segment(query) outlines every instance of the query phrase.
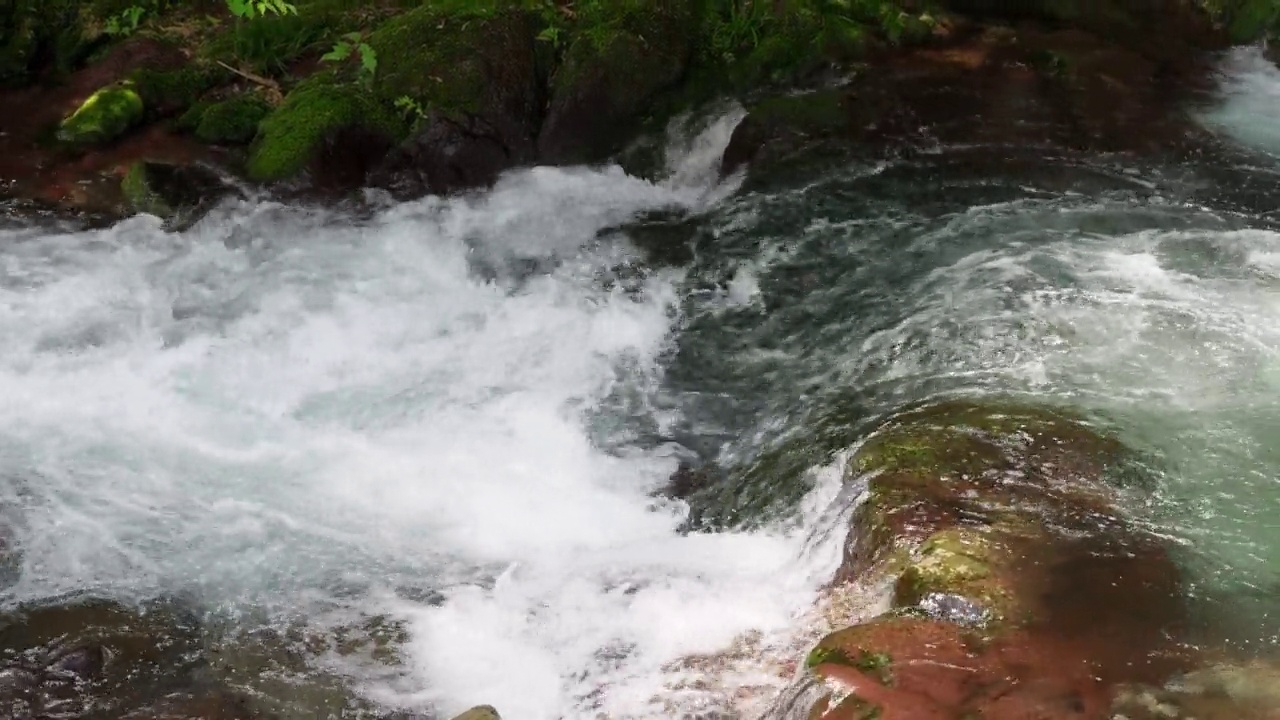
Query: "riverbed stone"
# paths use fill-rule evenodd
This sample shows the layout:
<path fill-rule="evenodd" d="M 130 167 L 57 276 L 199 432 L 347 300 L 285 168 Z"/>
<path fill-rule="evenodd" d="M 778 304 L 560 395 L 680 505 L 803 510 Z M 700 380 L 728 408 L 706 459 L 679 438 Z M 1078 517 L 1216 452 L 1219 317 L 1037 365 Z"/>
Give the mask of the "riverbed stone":
<path fill-rule="evenodd" d="M 144 161 L 139 161 L 130 166 L 122 181 L 122 190 L 132 212 L 152 214 L 163 219 L 167 230 L 180 231 L 189 228 L 209 211 L 220 200 L 239 191 L 213 169 L 197 164 L 186 165 Z"/>
<path fill-rule="evenodd" d="M 21 607 L 0 617 L 0 716 L 78 718 L 121 715 L 142 703 L 186 684 L 199 661 L 200 647 L 197 622 L 175 602 L 154 602 L 136 608 L 102 598 L 78 597 Z"/>
<path fill-rule="evenodd" d="M 477 706 L 455 717 L 453 720 L 501 720 L 500 716 L 496 709 L 491 706 Z"/>
<path fill-rule="evenodd" d="M 1181 640 L 1188 623 L 1180 572 L 1160 539 L 1134 525 L 1117 509 L 1119 472 L 1131 458 L 1121 442 L 1066 411 L 1007 403 L 951 401 L 902 412 L 881 425 L 850 458 L 847 481 L 865 484 L 865 496 L 853 519 L 840 580 L 880 579 L 892 592 L 891 613 L 827 636 L 809 656 L 808 666 L 820 676 L 852 693 L 851 699 L 813 709 L 817 717 L 859 719 L 872 712 L 882 719 L 979 717 L 986 719 L 1102 717 L 1117 689 L 1132 683 L 1160 683 L 1195 666 L 1197 654 Z"/>

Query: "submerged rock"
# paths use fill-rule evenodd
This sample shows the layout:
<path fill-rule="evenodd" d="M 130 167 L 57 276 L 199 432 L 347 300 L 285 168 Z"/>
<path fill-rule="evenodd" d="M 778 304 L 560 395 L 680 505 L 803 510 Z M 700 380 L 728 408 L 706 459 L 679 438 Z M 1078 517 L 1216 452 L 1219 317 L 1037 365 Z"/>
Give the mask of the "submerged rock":
<path fill-rule="evenodd" d="M 1280 717 L 1280 666 L 1255 661 L 1247 664 L 1219 663 L 1184 675 L 1159 688 L 1134 686 L 1123 688 L 1117 695 L 1111 708 L 1112 716 L 1133 720 L 1275 720 Z"/>
<path fill-rule="evenodd" d="M 83 718 L 120 715 L 152 697 L 185 684 L 199 659 L 198 625 L 176 606 L 158 603 L 135 609 L 107 600 L 83 598 L 64 603 L 23 607 L 0 618 L 0 717 L 36 717 Z"/>
<path fill-rule="evenodd" d="M 238 191 L 214 171 L 201 165 L 184 165 L 142 161 L 133 164 L 121 182 L 126 201 L 134 212 L 151 214 L 164 219 L 166 230 L 179 231 L 189 228 L 209 211 L 219 200 Z"/>
<path fill-rule="evenodd" d="M 853 699 L 814 709 L 825 718 L 857 718 L 877 707 L 883 718 L 936 718 L 1102 717 L 1116 688 L 1132 683 L 1157 683 L 1194 665 L 1194 655 L 1180 640 L 1188 622 L 1179 572 L 1160 539 L 1134 526 L 1114 506 L 1117 490 L 1110 479 L 1126 458 L 1124 446 L 1079 419 L 1044 409 L 951 402 L 903 413 L 885 424 L 861 447 L 849 463 L 850 482 L 866 482 L 866 498 L 855 514 L 840 579 L 879 577 L 892 589 L 892 614 L 830 635 L 811 653 L 809 664 L 819 675 L 853 691 Z"/>

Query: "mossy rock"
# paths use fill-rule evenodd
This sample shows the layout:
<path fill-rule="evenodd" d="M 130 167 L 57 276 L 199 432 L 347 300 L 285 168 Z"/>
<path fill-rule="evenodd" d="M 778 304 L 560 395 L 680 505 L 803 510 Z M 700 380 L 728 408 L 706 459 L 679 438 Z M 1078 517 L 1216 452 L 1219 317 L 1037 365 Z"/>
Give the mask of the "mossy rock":
<path fill-rule="evenodd" d="M 440 10 L 428 5 L 386 21 L 367 40 L 380 59 L 373 89 L 378 100 L 388 107 L 404 98 L 412 100 L 422 112 L 461 124 L 482 121 L 516 159 L 530 159 L 543 102 L 536 44 L 539 22 L 537 14 L 517 9 L 493 10 Z"/>
<path fill-rule="evenodd" d="M 304 170 L 321 149 L 326 139 L 341 131 L 356 128 L 388 137 L 397 137 L 403 133 L 403 126 L 397 117 L 365 90 L 355 85 L 336 83 L 329 77 L 317 76 L 304 82 L 291 91 L 282 104 L 261 121 L 247 165 L 248 176 L 257 181 L 275 181 L 292 177 Z"/>
<path fill-rule="evenodd" d="M 196 222 L 221 199 L 235 192 L 216 172 L 198 165 L 184 165 L 139 161 L 131 166 L 122 180 L 122 191 L 131 211 L 154 215 L 165 221 L 165 229 L 172 231 L 185 230 Z"/>
<path fill-rule="evenodd" d="M 455 717 L 453 720 L 501 720 L 500 716 L 496 710 L 490 706 L 478 706 L 467 711 Z"/>
<path fill-rule="evenodd" d="M 165 70 L 145 68 L 134 71 L 129 77 L 129 82 L 145 103 L 147 118 L 153 120 L 168 117 L 182 113 L 195 105 L 202 95 L 230 80 L 230 74 L 224 69 L 210 65 L 192 64 L 175 70 Z"/>
<path fill-rule="evenodd" d="M 839 89 L 827 89 L 812 92 L 792 94 L 769 98 L 751 106 L 742 122 L 736 127 L 723 156 L 722 171 L 728 175 L 750 162 L 757 161 L 775 167 L 800 151 L 810 149 L 814 144 L 843 135 L 853 118 L 849 105 L 857 100 L 846 91 Z"/>
<path fill-rule="evenodd" d="M 61 122 L 57 134 L 59 140 L 68 143 L 85 145 L 106 143 L 119 137 L 142 120 L 144 113 L 144 104 L 138 93 L 131 86 L 112 86 L 98 90 L 81 104 L 79 108 Z"/>
<path fill-rule="evenodd" d="M 248 143 L 256 136 L 259 124 L 271 111 L 271 107 L 266 101 L 255 95 L 250 94 L 235 97 L 201 107 L 193 129 L 196 137 L 206 143 L 231 145 Z"/>
<path fill-rule="evenodd" d="M 676 87 L 685 76 L 692 57 L 698 25 L 690 3 L 674 2 L 619 3 L 618 15 L 609 22 L 578 32 L 567 47 L 562 63 L 550 79 L 550 106 L 538 140 L 539 156 L 545 162 L 562 164 L 598 161 L 619 149 L 644 119 L 644 115 L 658 96 Z"/>

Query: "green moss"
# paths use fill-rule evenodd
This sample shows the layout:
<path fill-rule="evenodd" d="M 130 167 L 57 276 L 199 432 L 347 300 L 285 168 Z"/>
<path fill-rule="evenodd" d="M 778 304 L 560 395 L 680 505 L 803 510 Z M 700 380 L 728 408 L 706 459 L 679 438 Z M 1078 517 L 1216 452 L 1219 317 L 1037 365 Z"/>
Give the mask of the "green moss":
<path fill-rule="evenodd" d="M 236 144 L 247 143 L 255 137 L 260 123 L 271 111 L 270 105 L 255 95 L 244 95 L 208 105 L 200 115 L 194 129 L 195 136 L 205 143 L 224 144 Z"/>
<path fill-rule="evenodd" d="M 145 104 L 148 118 L 154 119 L 178 114 L 192 107 L 204 93 L 230 80 L 230 74 L 224 69 L 210 65 L 193 64 L 180 69 L 166 71 L 141 68 L 130 75 L 130 81 Z"/>
<path fill-rule="evenodd" d="M 280 180 L 293 176 L 304 169 L 326 137 L 342 128 L 361 127 L 395 138 L 403 134 L 404 128 L 399 119 L 362 89 L 352 85 L 334 84 L 329 78 L 317 77 L 302 83 L 287 96 L 283 104 L 266 117 L 260 124 L 247 167 L 250 177 L 260 181 Z"/>
<path fill-rule="evenodd" d="M 497 11 L 480 5 L 450 12 L 431 4 L 392 19 L 380 26 L 368 39 L 369 45 L 376 51 L 379 65 L 373 88 L 379 99 L 389 104 L 402 97 L 411 98 L 426 110 L 452 115 L 461 113 L 480 114 L 495 100 L 490 91 L 504 84 L 497 74 L 509 72 L 528 72 L 531 76 L 518 81 L 532 83 L 532 57 L 524 58 L 536 31 L 533 16 L 519 10 Z M 512 67 L 492 61 L 505 56 Z"/>
<path fill-rule="evenodd" d="M 839 648 L 831 647 L 817 646 L 810 651 L 806 657 L 805 664 L 806 668 L 812 669 L 820 665 L 831 663 L 847 665 L 851 664 L 846 654 Z"/>
<path fill-rule="evenodd" d="M 95 144 L 107 142 L 118 137 L 142 119 L 144 111 L 143 101 L 131 87 L 112 86 L 98 91 L 91 96 L 71 115 L 62 121 L 58 130 L 58 139 L 64 142 L 79 144 Z"/>
<path fill-rule="evenodd" d="M 977 532 L 958 529 L 952 529 L 933 534 L 919 549 L 913 561 L 900 576 L 895 592 L 895 604 L 907 606 L 917 604 L 926 596 L 933 593 L 969 595 L 977 584 L 991 576 L 991 551 L 988 538 Z"/>
<path fill-rule="evenodd" d="M 129 169 L 122 181 L 122 190 L 125 198 L 130 207 L 134 212 L 154 215 L 163 218 L 169 218 L 175 211 L 152 189 L 148 176 L 146 164 L 142 162 L 135 162 Z"/>

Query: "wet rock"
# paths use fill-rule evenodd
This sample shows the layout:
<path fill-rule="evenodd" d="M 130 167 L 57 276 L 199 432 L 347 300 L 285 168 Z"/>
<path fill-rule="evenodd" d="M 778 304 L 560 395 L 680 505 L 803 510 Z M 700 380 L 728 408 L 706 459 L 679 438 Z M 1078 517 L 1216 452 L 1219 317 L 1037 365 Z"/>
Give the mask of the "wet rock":
<path fill-rule="evenodd" d="M 187 229 L 200 219 L 221 199 L 239 192 L 217 172 L 205 166 L 138 161 L 131 166 L 122 181 L 122 189 L 131 211 L 150 214 L 164 219 L 166 230 L 179 231 Z"/>
<path fill-rule="evenodd" d="M 1129 720 L 1275 720 L 1280 717 L 1280 667 L 1260 661 L 1244 664 L 1219 663 L 1189 673 L 1173 680 L 1160 688 L 1133 686 L 1122 688 L 1116 696 L 1111 710 L 1113 717 L 1123 717 Z"/>
<path fill-rule="evenodd" d="M 830 635 L 813 651 L 808 664 L 819 674 L 853 691 L 853 699 L 820 709 L 829 718 L 856 718 L 875 709 L 885 718 L 1025 718 L 1095 718 L 1108 709 L 1114 689 L 1132 683 L 1157 683 L 1194 666 L 1196 656 L 1181 639 L 1188 628 L 1180 574 L 1160 539 L 1134 526 L 1115 509 L 1114 472 L 1125 465 L 1124 446 L 1070 415 L 1035 408 L 950 402 L 906 412 L 887 422 L 866 441 L 849 463 L 852 480 L 866 482 L 866 496 L 853 521 L 842 578 L 882 576 L 892 588 L 892 614 Z"/>
<path fill-rule="evenodd" d="M 1163 36 L 1144 31 L 1139 35 L 1160 40 L 1152 44 L 1118 42 L 1078 28 L 1023 24 L 1015 28 L 996 25 L 962 27 L 945 40 L 910 50 L 871 57 L 872 70 L 855 75 L 842 87 L 765 99 L 751 106 L 727 148 L 721 168 L 727 173 L 749 165 L 748 184 L 798 181 L 787 172 L 796 164 L 811 168 L 863 158 L 878 159 L 946 144 L 987 145 L 994 147 L 1055 145 L 1067 150 L 1091 152 L 1186 153 L 1202 146 L 1208 135 L 1179 109 L 1212 86 L 1211 56 L 1202 44 L 1179 35 Z"/>
<path fill-rule="evenodd" d="M 371 36 L 369 43 L 377 50 L 380 61 L 375 90 L 385 103 L 412 101 L 417 126 L 410 139 L 393 151 L 373 174 L 370 183 L 404 199 L 490 185 L 504 169 L 532 162 L 543 101 L 536 40 L 538 29 L 536 14 L 517 10 L 469 14 L 424 7 L 388 21 Z"/>
<path fill-rule="evenodd" d="M 477 118 L 452 119 L 433 113 L 427 120 L 425 129 L 393 150 L 373 173 L 370 182 L 372 186 L 386 190 L 399 199 L 410 199 L 430 194 L 444 195 L 453 191 L 487 186 L 496 181 L 500 173 L 513 166 L 512 157 L 491 126 Z"/>
<path fill-rule="evenodd" d="M 101 144 L 117 138 L 141 120 L 144 112 L 143 100 L 132 87 L 122 86 L 103 88 L 92 95 L 61 123 L 58 130 L 58 137 L 61 141 L 74 144 Z"/>
<path fill-rule="evenodd" d="M 359 664 L 373 673 L 393 672 L 400 659 L 399 654 L 406 637 L 404 628 L 388 617 L 376 616 L 330 630 L 296 624 L 283 629 L 263 628 L 253 631 L 231 630 L 210 643 L 206 649 L 205 673 L 220 686 L 246 699 L 248 708 L 264 717 L 299 718 L 322 717 L 381 717 L 372 703 L 360 697 L 346 678 L 323 669 L 321 658 L 338 656 L 346 663 Z"/>
<path fill-rule="evenodd" d="M 501 720 L 500 716 L 496 710 L 490 706 L 478 706 L 467 711 L 455 717 L 453 720 Z"/>
<path fill-rule="evenodd" d="M 262 715 L 256 712 L 247 698 L 230 693 L 214 691 L 196 694 L 175 693 L 145 707 L 134 710 L 123 716 L 120 720 L 268 720 L 269 716 Z"/>
<path fill-rule="evenodd" d="M 48 717 L 69 718 L 118 716 L 149 698 L 186 683 L 199 658 L 198 630 L 194 621 L 172 604 L 155 603 L 136 609 L 106 600 L 79 597 L 63 603 L 23 607 L 0 618 L 0 717 Z"/>
<path fill-rule="evenodd" d="M 759 162 L 775 169 L 802 151 L 812 151 L 816 145 L 838 138 L 854 121 L 850 114 L 856 112 L 854 95 L 838 88 L 770 98 L 755 105 L 735 130 L 722 158 L 722 172 L 728 176 L 750 162 Z"/>
<path fill-rule="evenodd" d="M 308 168 L 328 141 L 341 131 L 359 128 L 390 140 L 401 135 L 401 123 L 367 92 L 357 86 L 338 84 L 326 76 L 316 76 L 299 84 L 286 97 L 283 103 L 262 121 L 252 146 L 246 168 L 251 179 L 266 182 L 285 180 L 294 177 Z"/>
<path fill-rule="evenodd" d="M 546 119 L 537 140 L 540 161 L 553 164 L 568 164 L 598 161 L 620 148 L 654 99 L 677 84 L 684 76 L 692 54 L 696 24 L 687 3 L 652 3 L 621 10 L 616 21 L 603 26 L 603 33 L 586 33 L 574 40 L 567 49 L 562 63 L 550 80 L 551 99 Z"/>

